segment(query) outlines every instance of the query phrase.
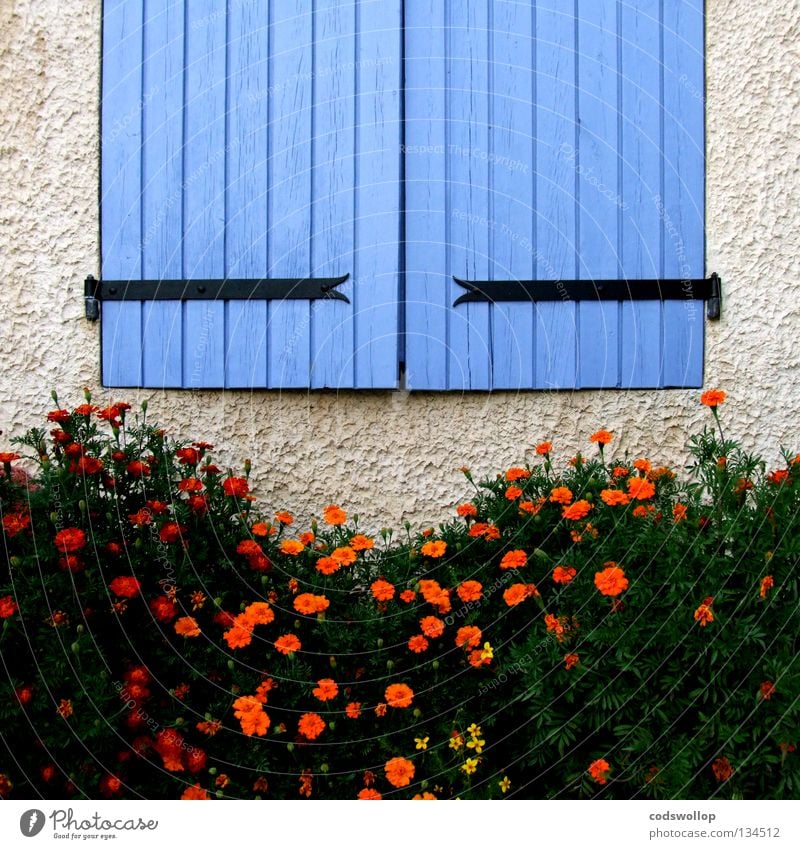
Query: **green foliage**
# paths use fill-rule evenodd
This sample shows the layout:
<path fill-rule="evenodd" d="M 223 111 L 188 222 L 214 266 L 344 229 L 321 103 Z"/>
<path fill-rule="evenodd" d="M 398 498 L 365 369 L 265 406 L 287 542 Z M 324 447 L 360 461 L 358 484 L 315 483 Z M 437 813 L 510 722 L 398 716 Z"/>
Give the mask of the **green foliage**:
<path fill-rule="evenodd" d="M 174 798 L 184 794 L 276 798 L 351 798 L 371 792 L 398 799 L 428 793 L 440 798 L 792 798 L 798 792 L 798 560 L 800 556 L 800 459 L 785 453 L 786 468 L 771 472 L 722 434 L 719 418 L 691 441 L 692 463 L 685 478 L 641 460 L 609 462 L 607 444 L 556 469 L 548 443 L 530 451 L 529 463 L 474 486 L 474 497 L 451 522 L 422 533 L 368 535 L 336 508 L 301 535 L 289 513 L 262 513 L 250 490 L 249 463 L 241 475 L 215 466 L 212 446 L 178 444 L 123 403 L 102 410 L 87 404 L 49 414 L 51 429 L 33 429 L 0 459 L 3 557 L 0 575 L 0 735 L 0 797 Z M 408 783 L 386 764 L 396 757 L 404 762 Z M 295 651 L 279 651 L 286 634 L 300 642 Z M 325 727 L 316 735 L 307 715 L 319 716 Z"/>

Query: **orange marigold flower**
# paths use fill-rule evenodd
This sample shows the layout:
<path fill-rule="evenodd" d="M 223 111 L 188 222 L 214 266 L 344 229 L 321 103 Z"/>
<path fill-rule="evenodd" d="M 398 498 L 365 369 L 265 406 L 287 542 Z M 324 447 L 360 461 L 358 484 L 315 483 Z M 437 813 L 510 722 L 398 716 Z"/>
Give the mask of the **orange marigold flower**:
<path fill-rule="evenodd" d="M 426 601 L 430 603 L 437 603 L 439 597 L 441 596 L 443 589 L 437 581 L 430 579 L 423 579 L 419 581 L 420 591 Z"/>
<path fill-rule="evenodd" d="M 600 494 L 602 501 L 609 506 L 626 506 L 630 501 L 630 497 L 620 490 L 614 489 L 603 489 Z"/>
<path fill-rule="evenodd" d="M 350 547 L 357 552 L 374 549 L 374 541 L 373 539 L 362 534 L 357 534 L 350 539 Z"/>
<path fill-rule="evenodd" d="M 604 759 L 597 759 L 590 764 L 588 771 L 592 778 L 595 782 L 602 785 L 607 782 L 608 774 L 611 768 L 609 763 Z"/>
<path fill-rule="evenodd" d="M 765 599 L 768 593 L 774 586 L 774 578 L 770 575 L 766 575 L 762 580 L 760 586 L 759 594 L 761 599 Z"/>
<path fill-rule="evenodd" d="M 568 584 L 574 579 L 577 573 L 575 567 L 566 567 L 560 565 L 554 568 L 552 578 L 555 583 L 562 584 Z"/>
<path fill-rule="evenodd" d="M 300 543 L 304 546 L 310 546 L 315 540 L 315 534 L 311 531 L 307 531 L 299 534 L 298 539 Z"/>
<path fill-rule="evenodd" d="M 616 479 L 627 477 L 630 473 L 630 469 L 626 467 L 622 466 L 616 466 L 612 471 L 612 477 Z"/>
<path fill-rule="evenodd" d="M 565 666 L 566 670 L 570 670 L 578 664 L 580 659 L 578 653 L 569 653 L 564 656 Z"/>
<path fill-rule="evenodd" d="M 74 712 L 73 706 L 71 700 L 67 699 L 61 699 L 56 712 L 60 716 L 65 719 L 70 718 Z"/>
<path fill-rule="evenodd" d="M 300 640 L 294 634 L 284 634 L 275 641 L 274 645 L 277 651 L 285 655 L 289 655 L 296 651 L 300 650 L 301 646 Z"/>
<path fill-rule="evenodd" d="M 200 636 L 201 631 L 197 622 L 193 617 L 186 616 L 178 619 L 175 623 L 174 628 L 176 633 L 181 636 L 194 638 Z"/>
<path fill-rule="evenodd" d="M 252 524 L 251 531 L 254 536 L 266 537 L 275 531 L 268 523 L 262 522 Z"/>
<path fill-rule="evenodd" d="M 726 401 L 726 393 L 721 390 L 709 390 L 702 393 L 700 400 L 701 404 L 713 409 L 714 409 Z"/>
<path fill-rule="evenodd" d="M 3 529 L 10 538 L 16 536 L 27 528 L 30 524 L 31 520 L 29 515 L 18 513 L 9 513 L 3 517 L 2 524 Z"/>
<path fill-rule="evenodd" d="M 732 776 L 734 771 L 732 766 L 727 757 L 722 757 L 715 760 L 712 764 L 712 771 L 717 781 L 722 782 L 727 781 Z"/>
<path fill-rule="evenodd" d="M 476 626 L 469 625 L 460 627 L 455 638 L 455 644 L 459 647 L 474 648 L 478 646 L 481 640 L 482 634 L 481 629 Z"/>
<path fill-rule="evenodd" d="M 636 518 L 644 518 L 648 517 L 651 513 L 655 512 L 655 507 L 652 505 L 639 505 L 632 510 L 632 515 Z"/>
<path fill-rule="evenodd" d="M 373 596 L 377 601 L 384 602 L 390 601 L 394 596 L 396 591 L 394 585 L 383 579 L 378 579 L 371 584 L 371 591 Z"/>
<path fill-rule="evenodd" d="M 360 717 L 361 713 L 361 702 L 351 702 L 346 706 L 345 711 L 346 716 L 350 719 L 356 719 Z"/>
<path fill-rule="evenodd" d="M 373 788 L 369 788 L 365 787 L 358 794 L 358 800 L 382 800 L 382 795 L 378 791 Z"/>
<path fill-rule="evenodd" d="M 776 690 L 775 684 L 770 681 L 765 681 L 760 684 L 760 693 L 761 697 L 765 700 L 769 700 L 775 694 Z"/>
<path fill-rule="evenodd" d="M 387 705 L 384 703 L 380 703 L 375 707 L 375 711 L 376 716 L 381 717 L 385 716 L 387 712 Z"/>
<path fill-rule="evenodd" d="M 456 509 L 457 515 L 464 518 L 475 518 L 478 514 L 477 507 L 471 503 L 466 503 L 459 505 Z"/>
<path fill-rule="evenodd" d="M 425 616 L 420 621 L 420 626 L 424 635 L 430 638 L 438 638 L 444 633 L 445 627 L 444 621 L 434 616 Z"/>
<path fill-rule="evenodd" d="M 569 520 L 576 521 L 580 520 L 586 517 L 593 508 L 592 504 L 585 500 L 579 500 L 572 504 L 563 508 L 562 514 L 562 518 Z"/>
<path fill-rule="evenodd" d="M 295 597 L 293 604 L 296 611 L 305 615 L 311 615 L 323 612 L 329 607 L 330 601 L 323 595 L 317 595 L 309 593 L 304 593 Z"/>
<path fill-rule="evenodd" d="M 264 712 L 262 702 L 254 696 L 244 696 L 237 699 L 233 704 L 235 717 L 239 719 L 243 733 L 247 736 L 265 736 L 271 724 L 269 716 Z"/>
<path fill-rule="evenodd" d="M 523 490 L 517 486 L 512 485 L 507 488 L 505 494 L 505 498 L 510 501 L 516 500 L 523 494 Z"/>
<path fill-rule="evenodd" d="M 525 566 L 527 562 L 527 555 L 525 551 L 521 550 L 513 550 L 506 553 L 503 557 L 500 563 L 500 568 L 504 570 L 520 568 Z"/>
<path fill-rule="evenodd" d="M 638 458 L 633 462 L 633 466 L 644 475 L 651 471 L 652 465 L 648 459 L 644 458 Z"/>
<path fill-rule="evenodd" d="M 234 649 L 247 647 L 252 641 L 252 634 L 254 625 L 250 619 L 244 614 L 239 614 L 234 619 L 232 627 L 223 634 L 223 637 L 230 648 Z"/>
<path fill-rule="evenodd" d="M 312 694 L 321 701 L 328 701 L 334 699 L 338 694 L 339 689 L 338 686 L 334 680 L 330 678 L 319 679 L 317 683 L 317 687 L 312 690 Z"/>
<path fill-rule="evenodd" d="M 270 624 L 275 618 L 274 613 L 269 604 L 265 602 L 254 602 L 245 609 L 244 614 L 249 621 L 254 625 L 261 625 Z"/>
<path fill-rule="evenodd" d="M 599 444 L 601 446 L 609 444 L 613 439 L 613 433 L 605 429 L 601 429 L 591 435 L 589 439 L 590 442 Z"/>
<path fill-rule="evenodd" d="M 414 694 L 413 690 L 407 685 L 403 683 L 389 685 L 385 691 L 385 698 L 388 705 L 395 708 L 406 708 L 412 705 Z"/>
<path fill-rule="evenodd" d="M 505 476 L 507 481 L 512 482 L 529 478 L 531 473 L 526 469 L 518 467 L 512 467 L 507 471 Z"/>
<path fill-rule="evenodd" d="M 186 788 L 181 796 L 181 800 L 209 800 L 211 795 L 198 783 L 195 784 Z"/>
<path fill-rule="evenodd" d="M 222 722 L 218 720 L 212 720 L 208 721 L 202 721 L 197 723 L 196 726 L 197 730 L 210 737 L 216 735 L 222 727 Z"/>
<path fill-rule="evenodd" d="M 549 501 L 566 506 L 572 502 L 573 494 L 569 487 L 561 486 L 552 489 L 549 499 Z"/>
<path fill-rule="evenodd" d="M 386 778 L 393 787 L 400 788 L 409 785 L 415 774 L 415 766 L 410 760 L 400 757 L 395 757 L 386 762 L 385 767 Z"/>
<path fill-rule="evenodd" d="M 407 604 L 413 602 L 416 596 L 415 590 L 407 589 L 399 594 L 400 600 Z"/>
<path fill-rule="evenodd" d="M 552 450 L 553 444 L 549 441 L 545 441 L 538 444 L 535 448 L 536 454 L 541 456 L 545 456 L 549 454 Z"/>
<path fill-rule="evenodd" d="M 316 563 L 316 569 L 322 574 L 327 576 L 336 573 L 341 568 L 341 564 L 331 557 L 327 556 L 319 558 Z"/>
<path fill-rule="evenodd" d="M 415 794 L 412 798 L 412 800 L 436 800 L 437 798 L 435 795 L 426 791 L 420 794 Z"/>
<path fill-rule="evenodd" d="M 601 571 L 596 573 L 594 581 L 597 588 L 603 595 L 610 596 L 617 596 L 627 589 L 629 584 L 622 568 L 612 561 L 604 564 L 605 568 Z"/>
<path fill-rule="evenodd" d="M 347 516 L 346 512 L 336 504 L 330 504 L 324 508 L 323 513 L 324 520 L 328 525 L 337 526 L 344 524 L 346 522 Z"/>
<path fill-rule="evenodd" d="M 0 619 L 5 619 L 10 617 L 19 609 L 18 606 L 11 595 L 7 595 L 7 596 L 0 598 Z"/>
<path fill-rule="evenodd" d="M 539 594 L 534 584 L 517 583 L 512 585 L 505 590 L 503 594 L 503 598 L 506 604 L 510 607 L 516 606 L 530 597 Z"/>
<path fill-rule="evenodd" d="M 468 580 L 461 583 L 458 587 L 456 591 L 462 602 L 467 603 L 480 600 L 482 593 L 482 586 L 480 582 L 473 580 Z"/>
<path fill-rule="evenodd" d="M 55 535 L 54 542 L 57 549 L 64 554 L 70 554 L 81 550 L 86 546 L 87 540 L 84 531 L 78 528 L 64 528 Z"/>
<path fill-rule="evenodd" d="M 640 500 L 645 500 L 651 498 L 655 495 L 655 487 L 650 481 L 645 478 L 639 477 L 632 477 L 627 481 L 628 494 L 633 498 Z"/>
<path fill-rule="evenodd" d="M 290 512 L 286 511 L 280 511 L 275 514 L 274 518 L 277 522 L 283 525 L 290 525 L 294 523 L 294 517 Z"/>
<path fill-rule="evenodd" d="M 357 558 L 357 554 L 355 550 L 349 546 L 347 547 L 341 547 L 334 549 L 331 555 L 332 559 L 334 560 L 342 566 L 349 566 L 356 562 Z"/>
<path fill-rule="evenodd" d="M 306 798 L 310 798 L 312 794 L 313 774 L 308 770 L 304 770 L 300 777 L 300 783 L 299 794 L 305 796 Z"/>
<path fill-rule="evenodd" d="M 302 542 L 292 539 L 288 539 L 281 542 L 280 546 L 280 550 L 283 554 L 294 556 L 298 555 L 303 551 L 305 547 Z"/>
<path fill-rule="evenodd" d="M 127 598 L 134 598 L 140 594 L 141 590 L 141 584 L 135 577 L 127 576 L 118 576 L 111 581 L 108 586 L 112 593 L 120 597 Z"/>
<path fill-rule="evenodd" d="M 710 605 L 703 603 L 698 607 L 694 613 L 694 619 L 699 622 L 701 627 L 704 627 L 714 621 L 714 615 Z"/>
<path fill-rule="evenodd" d="M 408 646 L 411 651 L 415 653 L 421 653 L 427 650 L 429 643 L 425 636 L 419 634 L 411 637 L 408 642 Z"/>
<path fill-rule="evenodd" d="M 674 505 L 672 510 L 673 518 L 676 523 L 686 520 L 688 510 L 687 506 L 679 502 Z"/>
<path fill-rule="evenodd" d="M 320 735 L 327 725 L 319 714 L 315 713 L 307 713 L 302 715 L 299 721 L 298 726 L 299 733 L 308 739 L 313 740 L 320 736 Z"/>
<path fill-rule="evenodd" d="M 471 666 L 475 668 L 478 668 L 485 665 L 490 665 L 492 661 L 492 657 L 482 650 L 480 649 L 474 649 L 469 653 L 468 660 Z"/>
<path fill-rule="evenodd" d="M 241 541 L 237 545 L 237 553 L 241 554 L 248 557 L 263 555 L 263 549 L 259 543 L 251 539 L 246 539 Z"/>
<path fill-rule="evenodd" d="M 437 541 L 430 541 L 425 543 L 421 548 L 421 553 L 425 556 L 433 558 L 440 558 L 445 554 L 447 547 L 447 543 L 438 539 Z"/>
<path fill-rule="evenodd" d="M 473 538 L 483 537 L 486 540 L 495 540 L 500 538 L 500 531 L 495 525 L 488 523 L 474 523 L 469 530 L 468 535 Z"/>

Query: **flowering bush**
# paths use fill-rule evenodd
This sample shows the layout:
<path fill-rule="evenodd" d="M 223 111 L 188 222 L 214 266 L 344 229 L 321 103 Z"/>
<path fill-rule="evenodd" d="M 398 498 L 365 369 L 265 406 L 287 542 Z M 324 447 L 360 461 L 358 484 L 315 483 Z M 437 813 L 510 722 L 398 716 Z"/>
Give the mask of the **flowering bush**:
<path fill-rule="evenodd" d="M 321 522 L 300 533 L 289 511 L 263 512 L 251 491 L 249 462 L 240 474 L 217 466 L 209 443 L 178 444 L 123 402 L 101 409 L 90 402 L 48 413 L 49 429 L 33 429 L 0 457 L 0 505 L 4 554 L 0 585 L 0 650 L 5 674 L 0 684 L 0 796 L 155 798 L 484 798 L 515 797 L 786 798 L 798 793 L 798 558 L 800 554 L 800 457 L 785 456 L 785 467 L 772 471 L 723 436 L 718 409 L 725 394 L 711 391 L 701 399 L 713 411 L 713 424 L 692 440 L 693 463 L 683 478 L 644 459 L 609 458 L 614 435 L 603 429 L 591 436 L 589 453 L 557 465 L 551 441 L 535 446 L 527 461 L 486 482 L 474 483 L 472 500 L 456 505 L 453 521 L 419 533 L 369 535 L 336 504 L 323 508 Z"/>

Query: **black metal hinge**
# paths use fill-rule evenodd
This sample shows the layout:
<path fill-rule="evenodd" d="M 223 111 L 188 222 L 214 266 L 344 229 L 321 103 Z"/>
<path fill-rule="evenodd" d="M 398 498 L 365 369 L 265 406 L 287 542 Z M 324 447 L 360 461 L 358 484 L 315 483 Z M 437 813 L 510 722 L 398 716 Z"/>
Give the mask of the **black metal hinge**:
<path fill-rule="evenodd" d="M 721 311 L 721 280 L 715 272 L 707 279 L 688 280 L 672 279 L 602 280 L 468 281 L 453 277 L 454 281 L 468 291 L 455 300 L 454 307 L 464 303 L 497 302 L 556 302 L 614 300 L 618 301 L 645 300 L 702 300 L 707 302 L 707 317 L 712 320 L 719 319 Z"/>
<path fill-rule="evenodd" d="M 312 300 L 327 299 L 350 303 L 349 298 L 335 289 L 349 279 L 349 274 L 333 278 L 236 279 L 166 280 L 97 280 L 91 275 L 86 278 L 84 295 L 87 320 L 96 321 L 99 317 L 99 304 L 103 301 L 133 301 L 194 300 Z"/>

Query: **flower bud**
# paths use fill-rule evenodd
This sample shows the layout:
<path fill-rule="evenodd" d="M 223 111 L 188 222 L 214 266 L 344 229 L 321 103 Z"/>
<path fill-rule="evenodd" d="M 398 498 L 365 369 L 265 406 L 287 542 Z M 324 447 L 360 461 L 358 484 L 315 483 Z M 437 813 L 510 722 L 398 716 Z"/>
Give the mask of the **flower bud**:
<path fill-rule="evenodd" d="M 418 719 L 422 716 L 422 712 L 420 708 L 416 707 L 413 712 L 413 716 Z"/>
<path fill-rule="evenodd" d="M 395 664 L 393 660 L 389 659 L 386 663 L 386 667 L 389 671 L 393 669 Z"/>
<path fill-rule="evenodd" d="M 438 670 L 440 665 L 440 663 L 438 659 L 433 661 L 431 665 L 434 670 Z"/>
<path fill-rule="evenodd" d="M 336 724 L 336 720 L 332 720 L 328 722 L 328 726 L 331 731 L 335 730 Z"/>
<path fill-rule="evenodd" d="M 73 642 L 71 646 L 71 650 L 74 654 L 78 654 L 80 651 L 80 647 L 79 642 L 75 641 L 77 642 Z"/>
<path fill-rule="evenodd" d="M 288 742 L 286 747 L 288 752 L 293 752 L 295 747 L 294 743 L 292 742 Z"/>
<path fill-rule="evenodd" d="M 252 467 L 252 463 L 250 459 L 245 459 L 244 463 L 244 467 L 245 475 L 249 476 Z"/>
<path fill-rule="evenodd" d="M 81 635 L 84 633 L 85 629 L 83 625 L 84 624 L 78 624 L 76 630 L 79 635 Z"/>
<path fill-rule="evenodd" d="M 335 657 L 330 655 L 329 662 L 330 667 L 334 669 L 337 668 L 337 662 Z"/>
<path fill-rule="evenodd" d="M 384 642 L 383 638 L 378 637 L 376 641 L 376 644 L 379 649 L 383 647 L 384 643 Z"/>
<path fill-rule="evenodd" d="M 10 558 L 10 561 L 11 565 L 16 567 L 20 565 L 21 565 L 21 560 L 22 559 L 15 555 Z"/>
<path fill-rule="evenodd" d="M 322 763 L 320 766 L 320 771 L 323 773 L 328 773 L 330 768 L 328 763 Z"/>
<path fill-rule="evenodd" d="M 231 658 L 227 661 L 227 665 L 229 669 L 229 670 L 233 670 L 235 666 L 234 662 Z"/>
<path fill-rule="evenodd" d="M 216 767 L 211 767 L 207 770 L 210 775 L 216 775 L 218 771 Z"/>
<path fill-rule="evenodd" d="M 216 798 L 220 799 L 224 798 L 224 794 L 222 790 L 217 790 L 215 793 Z"/>
<path fill-rule="evenodd" d="M 184 725 L 184 720 L 182 717 L 178 717 L 175 721 L 176 726 L 180 726 Z"/>
<path fill-rule="evenodd" d="M 58 520 L 58 516 L 57 512 L 54 511 L 50 513 L 50 520 L 55 524 Z"/>

